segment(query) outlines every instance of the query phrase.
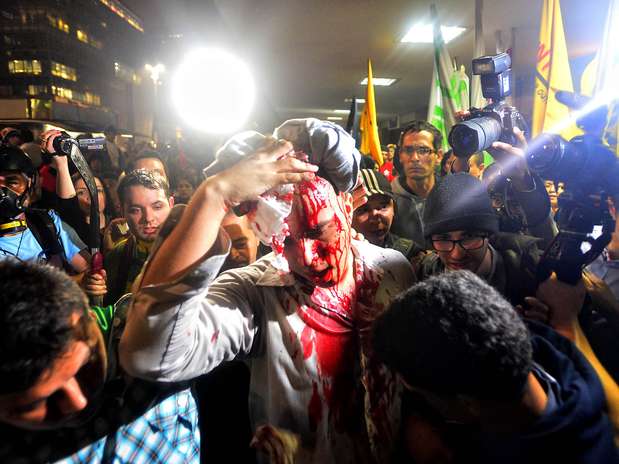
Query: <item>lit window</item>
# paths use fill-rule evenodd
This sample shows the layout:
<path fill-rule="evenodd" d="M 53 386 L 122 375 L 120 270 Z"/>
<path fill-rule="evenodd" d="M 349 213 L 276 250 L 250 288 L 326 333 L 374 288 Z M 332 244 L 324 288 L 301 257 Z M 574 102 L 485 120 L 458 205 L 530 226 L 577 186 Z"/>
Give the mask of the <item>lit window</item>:
<path fill-rule="evenodd" d="M 70 28 L 68 24 L 61 19 L 59 17 L 58 22 L 58 28 L 63 31 L 63 32 L 68 33 L 70 32 Z"/>
<path fill-rule="evenodd" d="M 73 98 L 73 93 L 71 89 L 69 89 L 61 87 L 53 86 L 52 84 L 52 93 L 57 96 L 62 98 L 71 99 Z"/>
<path fill-rule="evenodd" d="M 62 87 L 52 86 L 52 94 L 63 99 L 72 100 L 83 104 L 95 106 L 101 106 L 101 97 L 98 95 L 87 91 L 85 92 L 74 91 L 74 90 Z"/>
<path fill-rule="evenodd" d="M 36 96 L 42 94 L 46 94 L 47 92 L 47 87 L 43 85 L 28 85 L 27 91 L 29 96 Z"/>
<path fill-rule="evenodd" d="M 41 62 L 38 60 L 11 60 L 8 64 L 9 72 L 12 74 L 27 74 L 40 75 L 42 71 L 41 66 Z"/>
<path fill-rule="evenodd" d="M 48 13 L 47 18 L 52 27 L 53 27 L 66 33 L 70 33 L 70 27 L 68 23 L 67 23 L 62 19 L 49 14 Z"/>
<path fill-rule="evenodd" d="M 76 30 L 76 35 L 78 39 L 82 42 L 86 43 L 97 49 L 102 49 L 103 45 L 102 42 L 95 39 L 91 36 L 90 36 L 84 31 L 80 29 Z"/>
<path fill-rule="evenodd" d="M 76 32 L 76 33 L 78 40 L 79 40 L 85 43 L 88 43 L 88 35 L 83 31 L 78 29 Z"/>
<path fill-rule="evenodd" d="M 70 67 L 63 64 L 52 61 L 51 64 L 51 74 L 57 77 L 61 77 L 61 78 L 73 81 L 77 81 L 77 74 L 75 68 Z"/>
<path fill-rule="evenodd" d="M 133 27 L 141 32 L 144 32 L 144 30 L 139 19 L 125 7 L 121 3 L 116 0 L 99 0 L 114 13 L 123 19 L 129 24 Z"/>

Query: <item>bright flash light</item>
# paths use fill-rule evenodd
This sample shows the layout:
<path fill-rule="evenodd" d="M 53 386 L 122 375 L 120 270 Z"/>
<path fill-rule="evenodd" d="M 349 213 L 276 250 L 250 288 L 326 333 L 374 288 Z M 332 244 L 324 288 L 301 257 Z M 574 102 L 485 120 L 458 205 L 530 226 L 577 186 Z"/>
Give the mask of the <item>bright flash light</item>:
<path fill-rule="evenodd" d="M 193 51 L 187 55 L 174 76 L 172 87 L 172 95 L 173 101 L 180 115 L 187 124 L 199 130 L 210 133 L 230 133 L 240 128 L 248 118 L 254 103 L 255 93 L 254 82 L 250 71 L 244 63 L 234 56 L 219 49 L 204 48 Z"/>
<path fill-rule="evenodd" d="M 401 42 L 412 43 L 433 43 L 433 28 L 432 24 L 414 24 L 401 40 Z M 448 43 L 463 33 L 467 29 L 462 27 L 441 25 L 441 32 L 444 42 Z"/>

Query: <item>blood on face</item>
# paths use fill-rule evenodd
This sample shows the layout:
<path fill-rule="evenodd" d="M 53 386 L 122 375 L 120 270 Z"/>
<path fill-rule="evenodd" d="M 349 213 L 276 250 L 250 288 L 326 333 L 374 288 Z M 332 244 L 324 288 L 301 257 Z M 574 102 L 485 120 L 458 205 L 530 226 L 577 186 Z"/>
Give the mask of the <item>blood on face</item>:
<path fill-rule="evenodd" d="M 343 195 L 337 195 L 329 182 L 317 176 L 314 180 L 301 183 L 297 186 L 292 212 L 288 219 L 290 234 L 285 241 L 284 250 L 291 271 L 316 286 L 329 287 L 338 284 L 351 269 L 348 268 L 351 254 L 350 245 L 350 214 L 347 209 L 347 201 Z"/>

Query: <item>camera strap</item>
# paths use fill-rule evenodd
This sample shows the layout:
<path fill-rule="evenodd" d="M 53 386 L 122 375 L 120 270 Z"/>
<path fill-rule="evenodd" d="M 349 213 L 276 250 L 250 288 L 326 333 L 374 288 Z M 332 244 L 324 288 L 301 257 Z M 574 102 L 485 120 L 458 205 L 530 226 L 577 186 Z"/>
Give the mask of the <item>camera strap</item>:
<path fill-rule="evenodd" d="M 64 267 L 68 266 L 65 256 L 64 249 L 59 237 L 59 233 L 52 219 L 45 210 L 39 210 L 31 209 L 26 212 L 26 220 L 29 228 L 42 249 L 48 262 L 51 262 L 53 257 L 57 256 L 61 258 L 62 263 Z"/>

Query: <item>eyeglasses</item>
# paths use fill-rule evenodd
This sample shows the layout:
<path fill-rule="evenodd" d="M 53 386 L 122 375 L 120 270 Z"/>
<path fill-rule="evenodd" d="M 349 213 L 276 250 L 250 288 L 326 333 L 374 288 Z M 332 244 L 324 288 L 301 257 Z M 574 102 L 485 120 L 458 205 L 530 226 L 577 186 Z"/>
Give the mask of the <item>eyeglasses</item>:
<path fill-rule="evenodd" d="M 406 146 L 403 146 L 400 151 L 408 155 L 411 155 L 416 152 L 418 155 L 423 156 L 428 156 L 433 153 L 434 153 L 434 150 L 430 148 L 423 146 L 415 146 L 410 145 Z"/>
<path fill-rule="evenodd" d="M 433 246 L 436 251 L 447 252 L 451 252 L 455 247 L 457 243 L 462 249 L 467 251 L 480 249 L 484 244 L 485 240 L 488 236 L 476 236 L 474 237 L 468 237 L 461 239 L 457 240 L 453 240 L 439 239 L 438 240 L 432 239 Z"/>

